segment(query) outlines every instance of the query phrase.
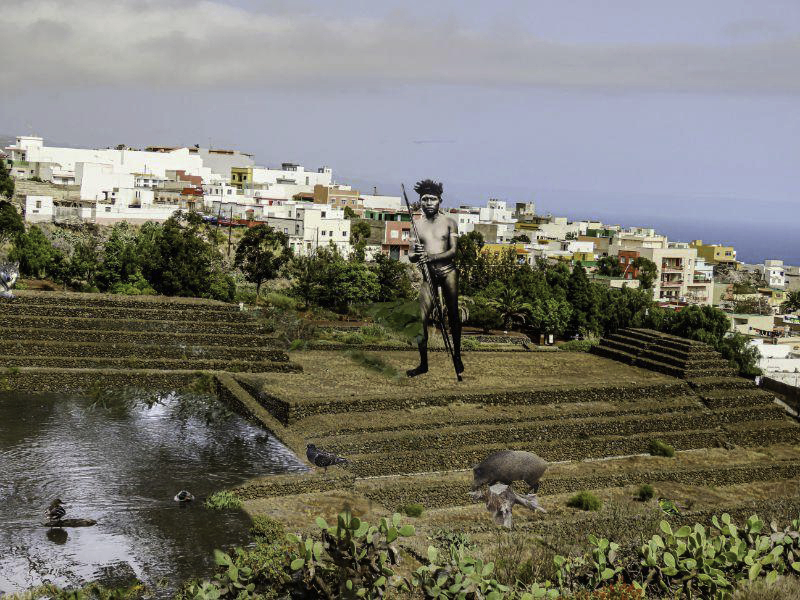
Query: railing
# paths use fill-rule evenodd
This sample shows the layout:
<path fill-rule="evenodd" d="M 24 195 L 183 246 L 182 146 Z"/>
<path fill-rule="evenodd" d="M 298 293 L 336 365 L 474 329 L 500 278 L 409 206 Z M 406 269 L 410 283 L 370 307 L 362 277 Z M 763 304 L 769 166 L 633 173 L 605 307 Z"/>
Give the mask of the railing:
<path fill-rule="evenodd" d="M 683 280 L 665 280 L 661 282 L 661 286 L 664 287 L 679 287 L 683 284 Z"/>

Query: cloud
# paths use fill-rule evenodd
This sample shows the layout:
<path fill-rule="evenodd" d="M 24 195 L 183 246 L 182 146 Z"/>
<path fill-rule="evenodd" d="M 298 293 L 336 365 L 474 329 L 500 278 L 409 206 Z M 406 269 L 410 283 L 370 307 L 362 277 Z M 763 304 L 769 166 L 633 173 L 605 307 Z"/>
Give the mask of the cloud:
<path fill-rule="evenodd" d="M 782 37 L 724 46 L 563 44 L 538 39 L 517 28 L 478 30 L 460 25 L 458 21 L 432 22 L 407 16 L 400 18 L 325 18 L 309 13 L 253 11 L 215 1 L 155 0 L 5 0 L 0 28 L 3 52 L 0 70 L 5 90 L 27 90 L 48 86 L 135 86 L 144 88 L 237 90 L 310 88 L 317 92 L 362 86 L 431 83 L 488 86 L 537 86 L 613 90 L 676 91 L 797 94 L 800 90 L 800 37 Z"/>

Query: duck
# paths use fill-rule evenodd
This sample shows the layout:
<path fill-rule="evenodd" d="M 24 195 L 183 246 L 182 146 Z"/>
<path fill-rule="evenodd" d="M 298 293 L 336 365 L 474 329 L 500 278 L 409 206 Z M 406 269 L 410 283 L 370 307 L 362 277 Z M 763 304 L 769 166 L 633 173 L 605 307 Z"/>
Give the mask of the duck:
<path fill-rule="evenodd" d="M 187 503 L 192 501 L 196 498 L 189 491 L 185 490 L 181 490 L 175 495 L 174 500 L 181 503 Z"/>
<path fill-rule="evenodd" d="M 63 501 L 57 497 L 56 499 L 52 501 L 48 508 L 46 509 L 45 514 L 48 519 L 48 522 L 52 522 L 62 520 L 66 513 L 65 507 L 64 509 L 63 505 Z"/>

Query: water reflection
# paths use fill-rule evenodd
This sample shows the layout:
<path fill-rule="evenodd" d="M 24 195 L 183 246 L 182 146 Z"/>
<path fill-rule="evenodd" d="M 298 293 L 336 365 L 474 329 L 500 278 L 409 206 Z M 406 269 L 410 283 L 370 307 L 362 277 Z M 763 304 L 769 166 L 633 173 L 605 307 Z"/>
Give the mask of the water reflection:
<path fill-rule="evenodd" d="M 209 511 L 201 505 L 209 493 L 257 475 L 302 471 L 306 467 L 274 437 L 237 416 L 199 410 L 210 405 L 195 398 L 190 402 L 173 394 L 152 405 L 113 399 L 98 407 L 96 399 L 71 395 L 2 393 L 0 397 L 0 593 L 17 591 L 46 582 L 72 586 L 93 578 L 98 571 L 114 564 L 151 584 L 165 577 L 172 585 L 162 589 L 159 595 L 168 595 L 175 582 L 210 572 L 213 548 L 232 546 L 245 540 L 249 520 L 239 511 Z M 57 496 L 67 504 L 67 517 L 96 519 L 97 526 L 63 529 L 43 527 L 45 507 Z M 172 499 L 182 488 L 191 491 L 198 499 L 186 505 Z"/>

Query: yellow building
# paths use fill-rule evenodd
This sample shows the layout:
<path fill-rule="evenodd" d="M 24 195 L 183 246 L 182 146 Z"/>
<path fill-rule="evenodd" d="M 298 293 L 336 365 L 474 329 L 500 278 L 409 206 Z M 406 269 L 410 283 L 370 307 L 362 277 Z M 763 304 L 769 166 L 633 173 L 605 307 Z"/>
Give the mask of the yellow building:
<path fill-rule="evenodd" d="M 707 263 L 728 264 L 735 265 L 737 264 L 735 248 L 731 246 L 725 246 L 713 244 L 703 244 L 701 240 L 694 240 L 688 245 L 697 250 L 697 257 L 705 259 Z"/>
<path fill-rule="evenodd" d="M 320 204 L 329 204 L 336 208 L 341 208 L 350 207 L 355 210 L 359 210 L 363 209 L 363 201 L 360 197 L 359 191 L 346 186 L 332 185 L 328 186 L 318 184 L 314 186 L 313 198 L 315 203 Z"/>
<path fill-rule="evenodd" d="M 523 261 L 527 260 L 528 251 L 523 243 L 504 244 L 498 243 L 486 243 L 481 249 L 481 253 L 491 257 L 499 258 L 503 256 L 511 249 L 516 253 L 518 259 Z"/>
<path fill-rule="evenodd" d="M 231 167 L 231 185 L 236 187 L 241 190 L 247 187 L 252 187 L 253 179 L 253 167 Z"/>

